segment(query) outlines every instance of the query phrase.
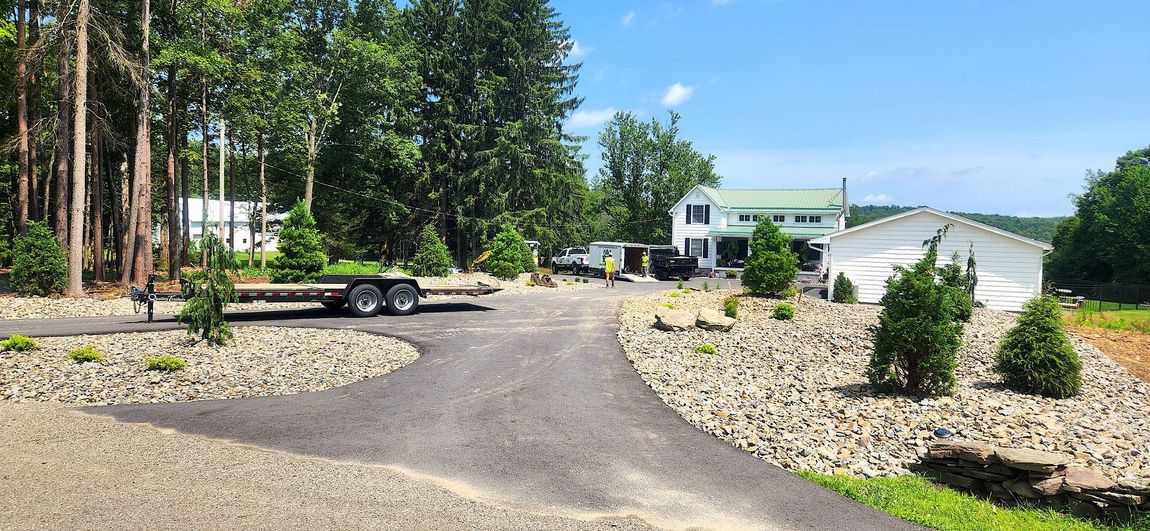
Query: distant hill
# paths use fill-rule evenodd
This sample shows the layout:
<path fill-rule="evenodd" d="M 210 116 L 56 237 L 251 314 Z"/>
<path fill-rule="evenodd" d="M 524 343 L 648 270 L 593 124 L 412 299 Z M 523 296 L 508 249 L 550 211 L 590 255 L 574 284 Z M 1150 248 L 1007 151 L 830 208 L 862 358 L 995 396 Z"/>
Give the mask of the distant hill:
<path fill-rule="evenodd" d="M 986 214 L 955 212 L 952 213 L 998 228 L 1037 240 L 1049 243 L 1052 242 L 1057 224 L 1065 217 L 1022 217 L 993 214 Z M 851 204 L 851 213 L 846 226 L 851 227 L 907 211 L 919 207 L 901 206 L 856 205 Z"/>

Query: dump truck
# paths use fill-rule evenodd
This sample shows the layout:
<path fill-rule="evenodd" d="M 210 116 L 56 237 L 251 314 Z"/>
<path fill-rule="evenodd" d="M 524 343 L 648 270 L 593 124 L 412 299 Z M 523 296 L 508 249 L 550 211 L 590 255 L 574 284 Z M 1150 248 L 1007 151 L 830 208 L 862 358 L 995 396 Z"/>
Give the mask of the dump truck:
<path fill-rule="evenodd" d="M 368 317 L 376 315 L 384 310 L 393 315 L 408 315 L 415 312 L 419 304 L 419 299 L 434 295 L 457 295 L 476 296 L 494 293 L 502 289 L 484 284 L 448 286 L 444 285 L 421 286 L 416 278 L 392 273 L 380 273 L 372 275 L 351 275 L 335 274 L 323 275 L 314 283 L 287 284 L 283 283 L 249 284 L 235 284 L 238 303 L 285 302 L 314 302 L 332 310 L 337 310 L 345 306 L 357 317 Z M 133 288 L 130 297 L 139 312 L 146 305 L 149 322 L 153 317 L 153 302 L 158 301 L 183 301 L 193 296 L 194 285 L 181 279 L 181 292 L 155 292 L 154 279 L 150 279 L 145 289 Z"/>

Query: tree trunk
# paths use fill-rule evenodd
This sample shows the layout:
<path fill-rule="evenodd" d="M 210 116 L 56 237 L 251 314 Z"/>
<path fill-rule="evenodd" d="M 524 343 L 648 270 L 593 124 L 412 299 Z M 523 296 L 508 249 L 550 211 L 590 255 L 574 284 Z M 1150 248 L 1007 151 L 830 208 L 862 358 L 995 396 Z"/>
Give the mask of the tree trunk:
<path fill-rule="evenodd" d="M 73 137 L 72 193 L 69 236 L 69 270 L 68 295 L 75 297 L 83 296 L 82 270 L 86 155 L 86 109 L 88 57 L 88 22 L 90 14 L 90 0 L 78 0 L 79 4 L 76 20 L 76 62 L 73 110 Z"/>
<path fill-rule="evenodd" d="M 104 147 L 103 137 L 96 126 L 92 130 L 91 182 L 90 199 L 92 247 L 92 264 L 95 280 L 102 281 L 105 277 L 105 261 L 102 180 L 101 179 L 104 155 L 103 151 Z M 98 94 L 93 99 L 98 99 Z"/>
<path fill-rule="evenodd" d="M 117 167 L 118 171 L 113 171 L 113 162 L 110 157 L 105 156 L 107 160 L 104 169 L 107 179 L 107 183 L 111 204 L 110 220 L 115 263 L 118 270 L 123 270 L 125 261 L 124 252 L 124 210 L 123 201 L 128 195 L 125 189 L 126 184 L 124 175 L 126 171 L 126 160 Z M 121 177 L 117 178 L 118 173 Z"/>
<path fill-rule="evenodd" d="M 219 189 L 218 231 L 217 235 L 222 239 L 224 238 L 224 212 L 225 172 L 226 150 L 225 142 L 226 136 L 226 124 L 221 111 L 218 152 L 218 191 Z"/>
<path fill-rule="evenodd" d="M 144 78 L 140 80 L 137 113 L 136 140 L 132 187 L 130 220 L 127 227 L 131 239 L 126 250 L 126 256 L 133 261 L 131 267 L 125 267 L 121 273 L 121 283 L 126 285 L 130 283 L 140 286 L 147 284 L 148 278 L 154 271 L 152 247 L 151 154 L 150 115 L 150 0 L 142 0 L 141 5 L 141 27 L 142 39 L 140 63 Z"/>
<path fill-rule="evenodd" d="M 265 160 L 266 156 L 264 143 L 265 139 L 263 131 L 260 131 L 257 137 L 257 147 L 259 162 L 258 174 L 260 187 L 260 221 L 261 225 L 260 236 L 260 268 L 264 270 L 267 266 L 266 253 L 267 255 L 267 201 L 268 189 L 265 174 Z"/>
<path fill-rule="evenodd" d="M 28 72 L 27 98 L 29 102 L 28 111 L 30 124 L 28 152 L 29 184 L 29 215 L 31 219 L 41 220 L 45 219 L 46 214 L 41 211 L 41 203 L 39 199 L 41 189 L 38 169 L 37 143 L 37 133 L 32 129 L 40 123 L 40 107 L 36 104 L 39 84 L 37 73 L 42 64 Z M 39 24 L 39 0 L 31 0 L 28 21 L 28 41 L 36 43 L 40 37 Z"/>
<path fill-rule="evenodd" d="M 230 197 L 229 210 L 229 236 L 230 250 L 234 253 L 236 249 L 235 230 L 235 215 L 236 193 L 236 164 L 234 142 L 234 138 L 230 138 L 228 151 L 229 155 L 229 193 Z"/>
<path fill-rule="evenodd" d="M 182 240 L 180 244 L 181 249 L 180 254 L 183 266 L 191 266 L 190 245 L 190 207 L 189 203 L 190 171 L 190 164 L 186 157 L 180 158 L 180 183 L 182 235 Z M 186 136 L 182 140 L 183 144 L 186 148 Z"/>
<path fill-rule="evenodd" d="M 70 62 L 72 43 L 68 31 L 62 31 L 60 39 L 57 64 L 58 83 L 56 96 L 59 102 L 55 135 L 54 188 L 53 192 L 55 205 L 54 216 L 54 232 L 61 242 L 66 252 L 69 240 L 68 217 L 69 165 L 71 158 L 69 142 L 71 135 L 71 125 L 72 119 L 70 101 L 71 97 Z M 55 16 L 58 21 L 67 18 L 69 2 L 59 2 Z"/>
<path fill-rule="evenodd" d="M 248 221 L 249 237 L 248 241 L 250 242 L 247 247 L 247 256 L 248 254 L 247 267 L 252 268 L 254 265 L 255 246 L 256 234 L 255 225 L 253 219 L 256 205 L 254 201 L 250 201 L 249 204 L 249 219 Z"/>
<path fill-rule="evenodd" d="M 310 211 L 312 206 L 315 171 L 316 162 L 318 158 L 318 127 L 313 117 L 310 123 L 306 136 L 307 148 L 307 158 L 305 188 L 305 195 L 304 199 L 306 208 Z"/>
<path fill-rule="evenodd" d="M 206 75 L 201 75 L 201 99 L 200 103 L 201 117 L 201 160 L 203 184 L 202 201 L 201 236 L 201 242 L 207 234 L 208 226 L 209 208 L 208 204 L 210 199 L 209 190 L 208 150 L 209 132 L 208 92 Z M 200 11 L 200 47 L 206 47 L 206 24 L 204 12 Z M 201 244 L 201 267 L 207 268 L 207 250 Z"/>
<path fill-rule="evenodd" d="M 16 7 L 17 54 L 16 79 L 17 99 L 16 103 L 18 146 L 18 168 L 15 224 L 17 233 L 22 235 L 26 233 L 29 216 L 30 175 L 29 156 L 29 134 L 28 115 L 27 58 L 28 54 L 26 18 L 26 0 L 18 0 Z"/>
<path fill-rule="evenodd" d="M 182 225 L 180 208 L 178 204 L 177 175 L 177 141 L 179 127 L 176 103 L 176 85 L 177 69 L 173 63 L 168 69 L 168 96 L 167 100 L 168 124 L 166 171 L 166 178 L 165 182 L 168 235 L 167 243 L 168 251 L 166 258 L 168 265 L 168 279 L 174 279 L 178 278 L 182 257 L 181 245 L 182 241 L 181 231 Z M 172 6 L 174 11 L 174 1 Z"/>

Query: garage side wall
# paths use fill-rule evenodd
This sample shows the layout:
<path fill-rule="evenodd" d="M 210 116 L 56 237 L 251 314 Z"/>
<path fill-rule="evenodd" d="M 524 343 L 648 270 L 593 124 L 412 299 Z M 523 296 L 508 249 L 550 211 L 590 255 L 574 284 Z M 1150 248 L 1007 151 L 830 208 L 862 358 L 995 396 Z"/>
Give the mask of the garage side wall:
<path fill-rule="evenodd" d="M 935 235 L 937 230 L 952 221 L 929 212 L 916 214 L 832 238 L 830 246 L 830 279 L 842 272 L 855 284 L 860 302 L 878 303 L 885 292 L 885 282 L 893 273 L 892 264 L 911 265 L 923 257 L 922 242 Z M 1021 312 L 1022 304 L 1040 292 L 1042 273 L 1042 249 L 978 227 L 954 222 L 952 227 L 939 249 L 939 266 L 949 262 L 954 251 L 958 251 L 964 270 L 969 247 L 973 243 L 979 280 L 974 298 L 991 308 Z"/>

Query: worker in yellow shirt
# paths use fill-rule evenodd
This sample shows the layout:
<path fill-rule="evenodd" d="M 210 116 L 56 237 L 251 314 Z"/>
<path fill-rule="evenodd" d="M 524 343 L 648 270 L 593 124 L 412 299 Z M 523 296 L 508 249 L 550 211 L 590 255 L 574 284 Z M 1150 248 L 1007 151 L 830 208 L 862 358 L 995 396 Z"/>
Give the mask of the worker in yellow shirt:
<path fill-rule="evenodd" d="M 605 252 L 603 260 L 604 261 L 605 283 L 605 287 L 614 287 L 615 263 L 615 259 L 611 256 L 610 252 Z"/>
<path fill-rule="evenodd" d="M 642 273 L 644 277 L 648 276 L 649 272 L 649 257 L 647 252 L 644 252 L 642 256 L 641 262 L 642 266 Z"/>

